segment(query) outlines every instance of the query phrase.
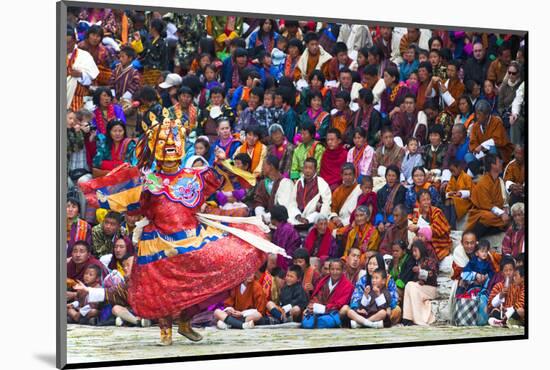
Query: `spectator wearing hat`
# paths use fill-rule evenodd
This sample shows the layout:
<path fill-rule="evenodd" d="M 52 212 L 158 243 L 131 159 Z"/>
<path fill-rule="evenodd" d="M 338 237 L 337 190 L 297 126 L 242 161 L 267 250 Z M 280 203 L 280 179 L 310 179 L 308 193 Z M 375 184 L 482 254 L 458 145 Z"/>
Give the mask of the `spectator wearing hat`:
<path fill-rule="evenodd" d="M 182 77 L 175 73 L 170 73 L 166 75 L 164 82 L 160 83 L 158 86 L 161 90 L 160 95 L 162 100 L 162 104 L 164 108 L 169 108 L 175 105 L 178 101 L 177 94 L 178 90 L 182 83 Z"/>

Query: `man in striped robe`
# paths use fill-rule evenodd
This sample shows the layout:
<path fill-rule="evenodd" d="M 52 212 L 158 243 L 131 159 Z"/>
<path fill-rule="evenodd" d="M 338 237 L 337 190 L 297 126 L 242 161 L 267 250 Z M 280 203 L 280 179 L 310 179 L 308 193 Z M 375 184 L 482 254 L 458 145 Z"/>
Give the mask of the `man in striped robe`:
<path fill-rule="evenodd" d="M 84 104 L 84 97 L 90 94 L 88 88 L 91 85 L 93 80 L 100 74 L 92 56 L 87 52 L 77 47 L 76 42 L 76 36 L 72 30 L 67 30 L 67 108 L 75 112 L 81 109 Z"/>

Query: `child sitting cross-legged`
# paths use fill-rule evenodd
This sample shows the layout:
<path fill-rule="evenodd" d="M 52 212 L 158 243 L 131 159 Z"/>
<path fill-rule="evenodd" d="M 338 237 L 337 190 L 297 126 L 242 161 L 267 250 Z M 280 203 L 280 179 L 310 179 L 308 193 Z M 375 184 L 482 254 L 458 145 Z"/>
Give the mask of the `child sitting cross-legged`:
<path fill-rule="evenodd" d="M 77 323 L 93 325 L 97 324 L 97 318 L 99 314 L 98 305 L 93 303 L 89 303 L 86 297 L 85 297 L 67 304 L 67 314 L 69 323 Z M 83 282 L 86 287 L 95 288 L 100 287 L 101 269 L 95 265 L 89 265 L 86 269 L 83 276 Z"/>
<path fill-rule="evenodd" d="M 217 328 L 223 330 L 230 328 L 239 329 L 249 329 L 254 328 L 254 323 L 258 321 L 262 318 L 262 314 L 266 308 L 266 299 L 265 294 L 260 284 L 254 279 L 254 275 L 250 275 L 243 283 L 231 290 L 229 298 L 225 300 L 224 305 L 226 306 L 224 310 L 218 309 L 214 310 L 214 316 L 217 320 Z"/>
<path fill-rule="evenodd" d="M 523 325 L 525 318 L 525 304 L 524 297 L 525 293 L 524 278 L 524 267 L 520 265 L 515 271 L 512 279 L 506 278 L 505 281 L 499 283 L 494 286 L 489 297 L 489 305 L 488 309 L 490 317 L 488 321 L 489 325 L 497 327 L 502 327 L 515 321 Z"/>
<path fill-rule="evenodd" d="M 347 315 L 350 320 L 350 327 L 357 328 L 361 326 L 372 328 L 378 328 L 389 327 L 391 324 L 390 320 L 391 310 L 390 308 L 391 296 L 386 286 L 387 272 L 383 266 L 374 271 L 371 279 L 372 289 L 368 284 L 365 288 L 364 293 L 356 309 L 349 309 Z"/>
<path fill-rule="evenodd" d="M 305 309 L 308 303 L 308 298 L 307 294 L 303 288 L 301 282 L 303 275 L 302 268 L 296 265 L 291 265 L 288 269 L 285 278 L 285 284 L 281 291 L 278 302 L 268 301 L 266 308 L 268 315 L 261 320 L 258 325 L 273 325 L 283 323 L 290 321 L 296 322 L 300 322 L 303 310 Z"/>

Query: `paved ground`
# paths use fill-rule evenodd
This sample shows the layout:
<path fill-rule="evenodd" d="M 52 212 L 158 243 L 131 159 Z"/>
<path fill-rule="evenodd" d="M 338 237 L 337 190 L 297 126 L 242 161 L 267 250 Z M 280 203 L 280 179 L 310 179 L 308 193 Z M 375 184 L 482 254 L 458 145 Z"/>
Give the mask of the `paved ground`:
<path fill-rule="evenodd" d="M 248 331 L 234 330 L 221 331 L 214 328 L 200 329 L 199 331 L 204 337 L 204 341 L 197 343 L 191 343 L 176 333 L 177 328 L 174 328 L 174 344 L 170 347 L 158 347 L 159 327 L 143 328 L 92 327 L 86 326 L 68 325 L 67 341 L 68 363 L 159 358 L 212 354 L 328 347 L 422 341 L 520 335 L 524 334 L 524 328 L 498 329 L 487 327 L 452 327 L 448 326 L 426 327 L 397 327 L 379 330 L 371 329 L 333 329 L 317 330 L 256 328 Z"/>

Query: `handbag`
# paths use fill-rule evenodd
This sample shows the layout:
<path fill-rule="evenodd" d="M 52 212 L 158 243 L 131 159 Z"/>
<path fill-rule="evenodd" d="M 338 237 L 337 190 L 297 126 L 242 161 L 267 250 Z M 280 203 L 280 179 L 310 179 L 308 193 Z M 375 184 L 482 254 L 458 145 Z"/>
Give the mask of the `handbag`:
<path fill-rule="evenodd" d="M 77 169 L 70 170 L 68 174 L 72 181 L 76 183 L 80 177 L 81 177 L 90 173 L 87 169 L 79 168 Z"/>
<path fill-rule="evenodd" d="M 456 298 L 456 308 L 454 312 L 453 321 L 454 326 L 476 326 L 477 322 L 479 307 L 479 301 L 476 296 L 476 298 Z"/>
<path fill-rule="evenodd" d="M 319 328 L 317 329 L 333 328 L 337 328 L 341 327 L 341 322 L 338 310 L 334 310 L 324 314 L 309 314 L 305 316 L 302 322 L 302 327 L 308 329 Z"/>

